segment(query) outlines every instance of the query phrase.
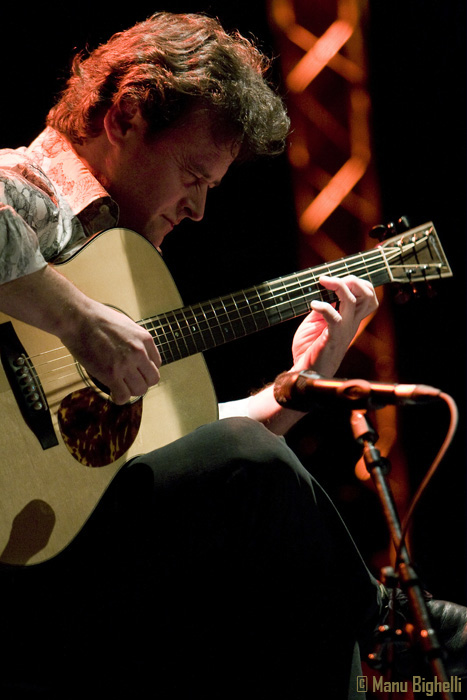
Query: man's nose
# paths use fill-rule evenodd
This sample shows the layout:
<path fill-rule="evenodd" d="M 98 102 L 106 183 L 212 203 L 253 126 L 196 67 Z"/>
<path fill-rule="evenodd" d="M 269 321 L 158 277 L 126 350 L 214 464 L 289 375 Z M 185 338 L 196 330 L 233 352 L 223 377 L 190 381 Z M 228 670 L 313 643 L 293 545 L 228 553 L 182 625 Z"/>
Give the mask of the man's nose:
<path fill-rule="evenodd" d="M 208 189 L 207 185 L 203 185 L 192 191 L 186 201 L 184 208 L 187 216 L 193 220 L 198 221 L 202 220 L 204 215 Z"/>

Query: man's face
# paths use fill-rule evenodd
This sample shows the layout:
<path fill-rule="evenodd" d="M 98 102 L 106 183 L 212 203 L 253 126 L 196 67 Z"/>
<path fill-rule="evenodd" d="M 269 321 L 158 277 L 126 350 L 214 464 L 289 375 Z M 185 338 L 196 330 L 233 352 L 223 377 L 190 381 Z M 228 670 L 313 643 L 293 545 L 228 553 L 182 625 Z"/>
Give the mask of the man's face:
<path fill-rule="evenodd" d="M 144 236 L 158 249 L 165 236 L 183 219 L 188 217 L 199 222 L 203 217 L 208 189 L 217 186 L 235 158 L 236 150 L 231 143 L 215 143 L 211 132 L 209 116 L 206 111 L 196 110 L 174 126 L 163 131 L 149 142 L 144 137 L 143 121 L 133 120 L 131 131 L 112 154 L 108 161 L 106 186 L 120 208 L 120 225 L 135 230 Z"/>

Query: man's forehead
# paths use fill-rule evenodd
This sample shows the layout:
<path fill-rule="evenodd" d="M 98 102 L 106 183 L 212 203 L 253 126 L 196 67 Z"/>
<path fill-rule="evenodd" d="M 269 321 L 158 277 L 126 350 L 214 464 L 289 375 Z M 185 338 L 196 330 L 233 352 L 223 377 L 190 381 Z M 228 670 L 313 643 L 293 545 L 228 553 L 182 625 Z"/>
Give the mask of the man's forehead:
<path fill-rule="evenodd" d="M 214 161 L 228 157 L 236 158 L 239 151 L 239 142 L 220 128 L 216 117 L 208 108 L 194 108 L 178 121 L 175 127 L 195 152 L 199 148 L 200 151 L 204 152 L 204 159 Z"/>

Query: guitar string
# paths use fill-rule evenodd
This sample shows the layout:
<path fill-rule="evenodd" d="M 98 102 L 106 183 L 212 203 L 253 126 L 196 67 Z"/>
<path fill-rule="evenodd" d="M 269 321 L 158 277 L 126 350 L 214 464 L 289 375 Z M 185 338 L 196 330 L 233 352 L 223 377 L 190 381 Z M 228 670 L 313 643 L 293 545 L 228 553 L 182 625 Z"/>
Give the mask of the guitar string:
<path fill-rule="evenodd" d="M 294 303 L 306 303 L 307 297 L 318 294 L 322 299 L 333 298 L 333 293 L 318 287 L 318 279 L 321 275 L 327 273 L 337 277 L 347 274 L 352 274 L 352 269 L 360 262 L 359 269 L 363 258 L 373 256 L 368 266 L 365 259 L 366 274 L 370 277 L 387 270 L 387 264 L 395 259 L 399 258 L 404 252 L 402 246 L 398 249 L 385 248 L 379 245 L 377 248 L 351 256 L 342 260 L 287 275 L 281 278 L 274 279 L 257 286 L 244 290 L 213 300 L 199 303 L 183 309 L 176 309 L 168 313 L 148 318 L 138 322 L 141 325 L 147 326 L 150 322 L 159 321 L 164 317 L 177 312 L 181 313 L 189 312 L 194 309 L 201 310 L 207 320 L 206 313 L 203 307 L 210 306 L 214 312 L 213 303 L 231 300 L 235 305 L 236 310 L 241 311 L 251 307 L 247 299 L 245 306 L 239 306 L 235 298 L 250 293 L 258 293 L 258 303 L 266 304 L 282 295 L 290 294 L 298 290 L 303 291 L 303 287 L 312 283 L 316 285 L 314 292 L 307 292 L 298 299 L 287 299 L 275 305 L 274 309 L 261 309 L 250 314 L 251 319 L 260 314 L 264 317 L 267 310 L 276 310 L 280 316 L 280 306 L 289 306 Z M 162 339 L 156 334 L 162 332 L 167 335 L 162 327 L 152 329 L 158 341 L 158 348 L 162 349 L 162 354 L 166 354 L 164 348 L 172 346 L 176 339 Z M 58 372 L 69 367 L 75 367 L 77 362 L 73 361 L 64 365 L 48 369 L 44 372 L 35 372 L 40 380 L 48 375 Z M 64 360 L 68 357 L 73 358 L 72 354 L 67 354 L 39 364 L 38 367 L 43 367 Z M 59 345 L 57 348 L 33 355 L 26 359 L 31 360 L 65 348 Z M 401 264 L 394 267 L 413 269 L 416 265 Z M 279 286 L 281 290 L 280 294 L 272 292 L 271 285 Z M 222 324 L 215 313 L 215 317 L 211 321 L 218 327 Z M 55 382 L 76 373 L 72 373 L 55 378 Z M 229 311 L 225 309 L 224 315 L 231 321 Z M 185 342 L 185 337 L 181 336 L 179 340 Z M 197 328 L 195 332 L 200 335 L 201 331 Z M 405 247 L 414 248 L 413 243 Z M 180 357 L 187 356 L 185 351 Z M 380 261 L 380 267 L 374 265 Z M 222 341 L 213 344 L 222 344 L 225 340 Z M 306 313 L 306 309 L 298 314 Z M 380 254 L 384 251 L 385 258 Z M 287 285 L 287 280 L 293 281 Z M 203 350 L 195 350 L 196 353 Z"/>
<path fill-rule="evenodd" d="M 316 284 L 319 277 L 326 272 L 335 276 L 341 276 L 345 273 L 352 274 L 352 267 L 358 262 L 358 269 L 361 269 L 362 254 L 358 254 L 357 259 L 352 264 L 352 257 L 347 258 L 343 261 L 336 261 L 344 265 L 339 269 L 330 269 L 335 263 L 326 264 L 309 270 L 305 270 L 266 282 L 261 285 L 226 295 L 218 299 L 199 303 L 183 309 L 175 309 L 167 313 L 144 319 L 143 322 L 148 324 L 152 321 L 157 321 L 176 312 L 188 312 L 194 308 L 198 309 L 206 305 L 211 305 L 215 302 L 223 303 L 229 299 L 236 303 L 236 297 L 250 293 L 262 292 L 261 301 L 269 301 L 277 297 L 273 294 L 269 294 L 272 285 L 276 285 L 284 294 L 300 290 L 311 282 Z M 371 269 L 366 265 L 366 271 L 370 277 L 387 269 L 387 265 L 383 263 L 380 268 Z M 393 252 L 393 256 L 387 256 L 387 261 L 399 257 L 402 252 L 398 250 Z M 367 253 L 374 253 L 377 258 L 377 262 L 381 259 L 378 249 L 373 249 Z M 396 267 L 414 268 L 414 265 L 401 265 Z M 287 279 L 292 279 L 292 285 L 287 286 Z M 326 296 L 326 291 L 322 289 L 322 294 Z M 246 306 L 241 308 L 249 308 L 248 300 Z"/>
<path fill-rule="evenodd" d="M 255 291 L 259 291 L 261 287 L 270 287 L 271 284 L 277 284 L 281 283 L 285 279 L 294 279 L 295 282 L 297 277 L 301 277 L 303 273 L 305 273 L 308 271 L 303 271 L 292 275 L 286 276 L 285 278 L 281 278 L 276 280 L 272 280 L 268 283 L 265 283 L 257 288 L 251 288 Z M 181 354 L 178 346 L 178 350 L 180 354 L 179 357 L 165 358 L 165 362 L 167 363 L 176 359 L 186 356 L 188 350 L 188 354 L 195 354 L 195 352 L 200 352 L 204 349 L 207 349 L 207 347 L 203 347 L 202 349 L 196 348 L 196 344 L 194 352 L 190 352 L 186 344 L 186 336 L 182 335 L 183 336 L 179 339 L 185 343 L 185 349 Z M 66 368 L 67 367 L 76 367 L 76 362 L 73 360 L 71 363 L 50 369 L 43 373 L 41 372 L 41 376 L 37 373 L 39 379 L 45 378 L 45 375 L 54 373 Z M 161 354 L 165 356 L 166 352 L 164 349 L 164 346 L 173 346 L 174 342 L 178 345 L 175 339 L 171 340 L 164 340 L 157 336 L 158 343 L 158 347 L 162 350 Z M 273 294 L 268 294 L 264 295 L 264 288 L 263 290 L 263 295 L 261 301 L 269 302 L 277 297 Z M 67 357 L 73 358 L 71 354 L 69 354 L 53 360 L 48 361 L 38 366 L 42 366 L 56 362 Z M 337 275 L 341 272 L 348 272 L 348 265 L 346 263 L 345 268 L 343 268 L 339 271 L 333 269 L 332 274 Z M 56 381 L 61 380 L 69 376 L 76 376 L 75 372 L 69 373 L 71 374 L 57 376 L 55 379 Z M 316 285 L 315 275 L 311 274 L 307 279 L 304 275 L 304 279 L 305 279 L 309 282 L 310 278 Z M 289 299 L 276 305 L 276 309 L 282 305 L 285 304 L 289 305 L 291 303 Z M 232 299 L 238 309 L 238 305 L 237 305 L 233 295 L 226 295 L 225 299 Z M 263 308 L 258 312 L 254 312 L 252 316 L 259 314 L 265 315 L 265 309 Z M 202 308 L 202 304 L 199 304 L 192 307 L 189 307 L 184 310 L 189 310 L 195 308 Z M 307 296 L 305 293 L 298 301 L 303 303 Z M 329 265 L 323 265 L 321 268 L 328 272 Z M 300 280 L 300 284 L 293 289 L 302 289 L 302 280 Z M 328 290 L 322 290 L 320 295 L 322 299 L 326 294 L 324 293 Z M 214 344 L 221 344 L 225 341 L 224 337 L 223 339 L 217 342 L 215 340 Z M 245 290 L 236 293 L 237 295 L 245 293 L 252 290 Z M 215 318 L 216 322 L 218 326 L 220 326 L 220 322 L 218 318 Z M 195 332 L 199 335 L 201 334 L 201 331 L 197 328 Z M 400 255 L 399 251 L 392 256 L 397 257 Z M 380 271 L 386 268 L 386 266 L 382 264 Z M 46 353 L 52 352 L 58 350 L 59 348 L 54 349 L 56 350 L 46 351 Z M 300 315 L 302 313 L 297 311 L 296 315 Z M 226 311 L 227 318 L 229 316 L 227 309 Z M 211 302 L 205 302 L 205 304 L 209 304 Z M 174 311 L 184 311 L 180 309 Z M 319 268 L 314 268 L 314 270 L 318 270 Z M 306 313 L 307 309 L 302 312 Z M 158 329 L 160 333 L 161 328 Z M 138 323 L 144 323 L 143 321 Z M 289 286 L 289 291 L 291 288 Z M 183 330 L 180 328 L 181 332 Z M 362 256 L 358 256 L 359 258 Z M 321 275 L 317 275 L 318 277 Z M 280 314 L 280 310 L 278 313 Z M 204 314 L 204 308 L 203 311 Z"/>
<path fill-rule="evenodd" d="M 202 336 L 206 332 L 212 336 L 212 329 L 219 331 L 223 324 L 227 323 L 234 336 L 239 335 L 232 329 L 232 323 L 243 325 L 244 335 L 250 333 L 243 322 L 248 319 L 255 321 L 255 316 L 266 318 L 266 325 L 273 325 L 277 322 L 288 319 L 306 312 L 310 307 L 300 308 L 310 296 L 318 296 L 324 300 L 336 300 L 335 295 L 328 290 L 316 289 L 303 294 L 303 288 L 311 282 L 316 285 L 320 275 L 316 272 L 321 268 L 313 268 L 313 272 L 307 270 L 265 283 L 256 287 L 223 297 L 215 303 L 224 305 L 224 314 L 209 301 L 182 309 L 175 309 L 154 319 L 159 324 L 156 328 L 153 319 L 145 319 L 146 328 L 152 322 L 152 330 L 158 341 L 158 347 L 164 351 L 165 346 L 172 347 L 176 344 L 181 357 L 191 353 L 186 341 L 193 341 L 196 351 L 204 351 L 213 345 Z M 203 328 L 196 322 L 200 309 L 206 317 L 205 307 L 211 307 L 214 323 Z M 337 276 L 343 273 L 351 274 L 353 270 L 348 257 L 340 269 L 329 270 L 330 264 L 322 265 L 321 269 Z M 385 264 L 370 270 L 371 264 L 366 266 L 367 276 L 371 279 L 376 273 L 388 269 Z M 281 315 L 281 306 L 290 309 L 292 313 L 271 322 L 267 315 L 273 312 L 276 317 Z M 179 331 L 174 338 L 173 327 L 174 321 L 178 324 Z M 195 320 L 195 324 L 190 329 L 190 313 Z M 225 309 L 225 303 L 229 303 L 234 311 Z M 229 340 L 224 338 L 217 342 L 213 339 L 215 345 Z M 270 302 L 278 299 L 282 300 L 270 307 Z M 200 347 L 196 346 L 195 337 L 202 342 Z M 248 294 L 255 294 L 259 299 L 248 298 Z M 292 296 L 298 289 L 301 293 L 300 297 Z M 373 251 L 377 257 L 378 263 L 380 259 L 379 251 Z M 396 251 L 392 257 L 399 257 L 400 252 Z M 292 284 L 283 283 L 288 279 L 293 280 Z M 183 343 L 181 353 L 177 342 Z M 258 303 L 264 307 L 256 311 Z M 362 254 L 358 254 L 358 261 L 360 264 Z M 172 354 L 172 359 L 180 359 Z M 244 311 L 250 311 L 247 317 Z M 282 295 L 287 297 L 283 302 Z M 260 329 L 255 322 L 256 330 Z M 235 315 L 235 311 L 243 312 Z M 160 336 L 165 334 L 165 340 Z M 245 303 L 241 303 L 241 298 Z M 169 328 L 169 338 L 167 332 Z"/>
<path fill-rule="evenodd" d="M 245 297 L 249 294 L 257 295 L 260 302 L 268 302 L 285 294 L 301 291 L 312 282 L 316 287 L 314 293 L 324 297 L 332 298 L 334 293 L 318 286 L 318 279 L 325 272 L 331 273 L 334 277 L 345 273 L 352 274 L 352 267 L 347 264 L 339 269 L 330 270 L 328 265 L 321 266 L 323 272 L 319 274 L 314 274 L 307 270 L 292 274 L 265 282 L 259 285 L 235 292 L 215 299 L 193 304 L 192 306 L 181 309 L 175 309 L 166 313 L 143 319 L 142 323 L 148 324 L 161 319 L 177 312 L 189 312 L 193 309 L 208 306 L 214 307 L 214 304 L 224 304 L 230 300 L 240 310 L 248 309 L 251 305 L 247 298 L 244 306 L 238 306 L 237 301 L 239 297 Z M 309 291 L 301 296 L 297 301 L 304 299 L 311 292 Z M 381 273 L 385 268 L 384 264 L 379 270 Z M 375 274 L 378 270 L 371 270 L 371 274 Z M 293 280 L 288 284 L 286 280 Z M 312 268 L 316 271 L 321 268 Z M 370 273 L 367 266 L 366 272 Z M 226 309 L 226 315 L 230 314 Z M 292 301 L 288 299 L 286 303 Z"/>
<path fill-rule="evenodd" d="M 234 295 L 244 294 L 251 291 L 256 291 L 275 283 L 282 283 L 288 279 L 293 279 L 295 283 L 300 278 L 297 289 L 301 289 L 302 285 L 302 278 L 308 282 L 311 280 L 316 283 L 317 280 L 315 278 L 321 275 L 313 275 L 310 270 L 304 270 L 296 273 L 292 273 L 283 277 L 272 280 L 246 290 L 241 290 L 231 295 L 225 295 L 225 299 L 231 297 L 235 304 Z M 335 263 L 327 263 L 312 269 L 317 271 L 320 269 L 330 272 L 335 275 L 339 275 L 343 270 L 347 271 L 348 265 L 340 270 L 329 270 L 329 268 L 336 264 L 339 264 L 340 260 Z M 382 246 L 375 249 L 371 249 L 365 253 L 360 253 L 345 259 L 345 263 L 355 257 L 359 260 L 367 254 L 376 253 L 378 260 L 380 251 L 385 248 Z M 58 347 L 30 356 L 26 359 L 33 359 L 65 348 L 65 346 L 56 346 Z M 156 315 L 137 322 L 142 325 L 148 323 L 152 320 L 157 320 L 159 316 Z M 201 307 L 206 304 L 210 304 L 211 301 L 197 303 L 188 308 Z M 401 251 L 397 251 L 392 257 L 399 256 Z M 308 279 L 304 276 L 310 271 L 310 276 Z M 386 266 L 383 264 L 380 271 L 384 270 Z M 63 358 L 55 358 L 55 362 Z M 414 247 L 411 243 L 409 247 Z M 178 310 L 176 308 L 173 312 Z M 163 316 L 164 314 L 159 315 Z"/>
<path fill-rule="evenodd" d="M 234 295 L 243 295 L 247 293 L 256 292 L 258 295 L 258 302 L 262 303 L 266 303 L 276 298 L 271 291 L 271 285 L 279 285 L 288 279 L 294 279 L 294 285 L 282 285 L 286 288 L 281 291 L 285 294 L 293 291 L 302 290 L 302 287 L 309 285 L 310 281 L 317 285 L 318 283 L 313 274 L 306 276 L 307 270 L 303 271 L 270 281 L 249 289 L 239 291 L 231 295 L 227 295 L 218 299 L 199 303 L 187 308 L 186 310 L 197 308 L 201 309 L 205 313 L 203 307 L 207 305 L 212 307 L 213 302 L 222 302 L 232 299 L 239 311 L 249 307 L 248 302 L 244 307 L 239 307 L 234 300 Z M 36 368 L 43 367 L 60 361 L 72 356 L 70 353 L 38 364 L 37 363 Z M 37 358 L 42 358 L 46 355 L 59 350 L 64 349 L 65 346 L 57 346 L 57 347 L 38 354 L 30 356 L 26 359 L 33 360 Z M 150 317 L 138 322 L 141 325 L 146 325 L 152 321 L 156 321 L 160 318 L 166 316 L 166 313 L 159 316 Z M 49 373 L 64 369 L 69 366 L 73 366 L 74 362 L 48 370 Z M 335 275 L 341 274 L 348 271 L 348 265 L 340 269 L 331 271 Z M 321 297 L 331 296 L 327 290 L 323 290 L 316 289 L 315 293 L 320 293 Z M 323 265 L 318 268 L 313 268 L 316 270 L 322 269 L 328 271 L 331 265 Z M 221 315 L 229 316 L 229 312 L 224 303 L 224 311 Z M 253 312 L 253 316 L 265 313 L 263 308 L 256 312 Z M 284 304 L 290 304 L 289 299 L 276 305 L 277 308 Z M 304 293 L 301 298 L 295 301 L 303 302 L 308 294 Z M 169 313 L 182 310 L 176 309 Z M 162 344 L 169 342 L 161 340 Z M 320 277 L 319 273 L 316 277 Z M 384 264 L 381 269 L 384 269 Z"/>

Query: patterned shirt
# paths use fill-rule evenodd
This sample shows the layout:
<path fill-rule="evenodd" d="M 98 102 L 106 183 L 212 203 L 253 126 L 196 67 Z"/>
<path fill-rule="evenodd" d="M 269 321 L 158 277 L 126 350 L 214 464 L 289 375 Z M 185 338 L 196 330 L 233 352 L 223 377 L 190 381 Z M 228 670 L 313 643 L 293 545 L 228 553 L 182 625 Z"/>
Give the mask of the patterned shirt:
<path fill-rule="evenodd" d="M 85 238 L 101 230 L 115 226 L 118 219 L 118 206 L 77 156 L 70 145 L 57 131 L 48 126 L 28 148 L 0 150 L 0 284 L 37 271 Z"/>

